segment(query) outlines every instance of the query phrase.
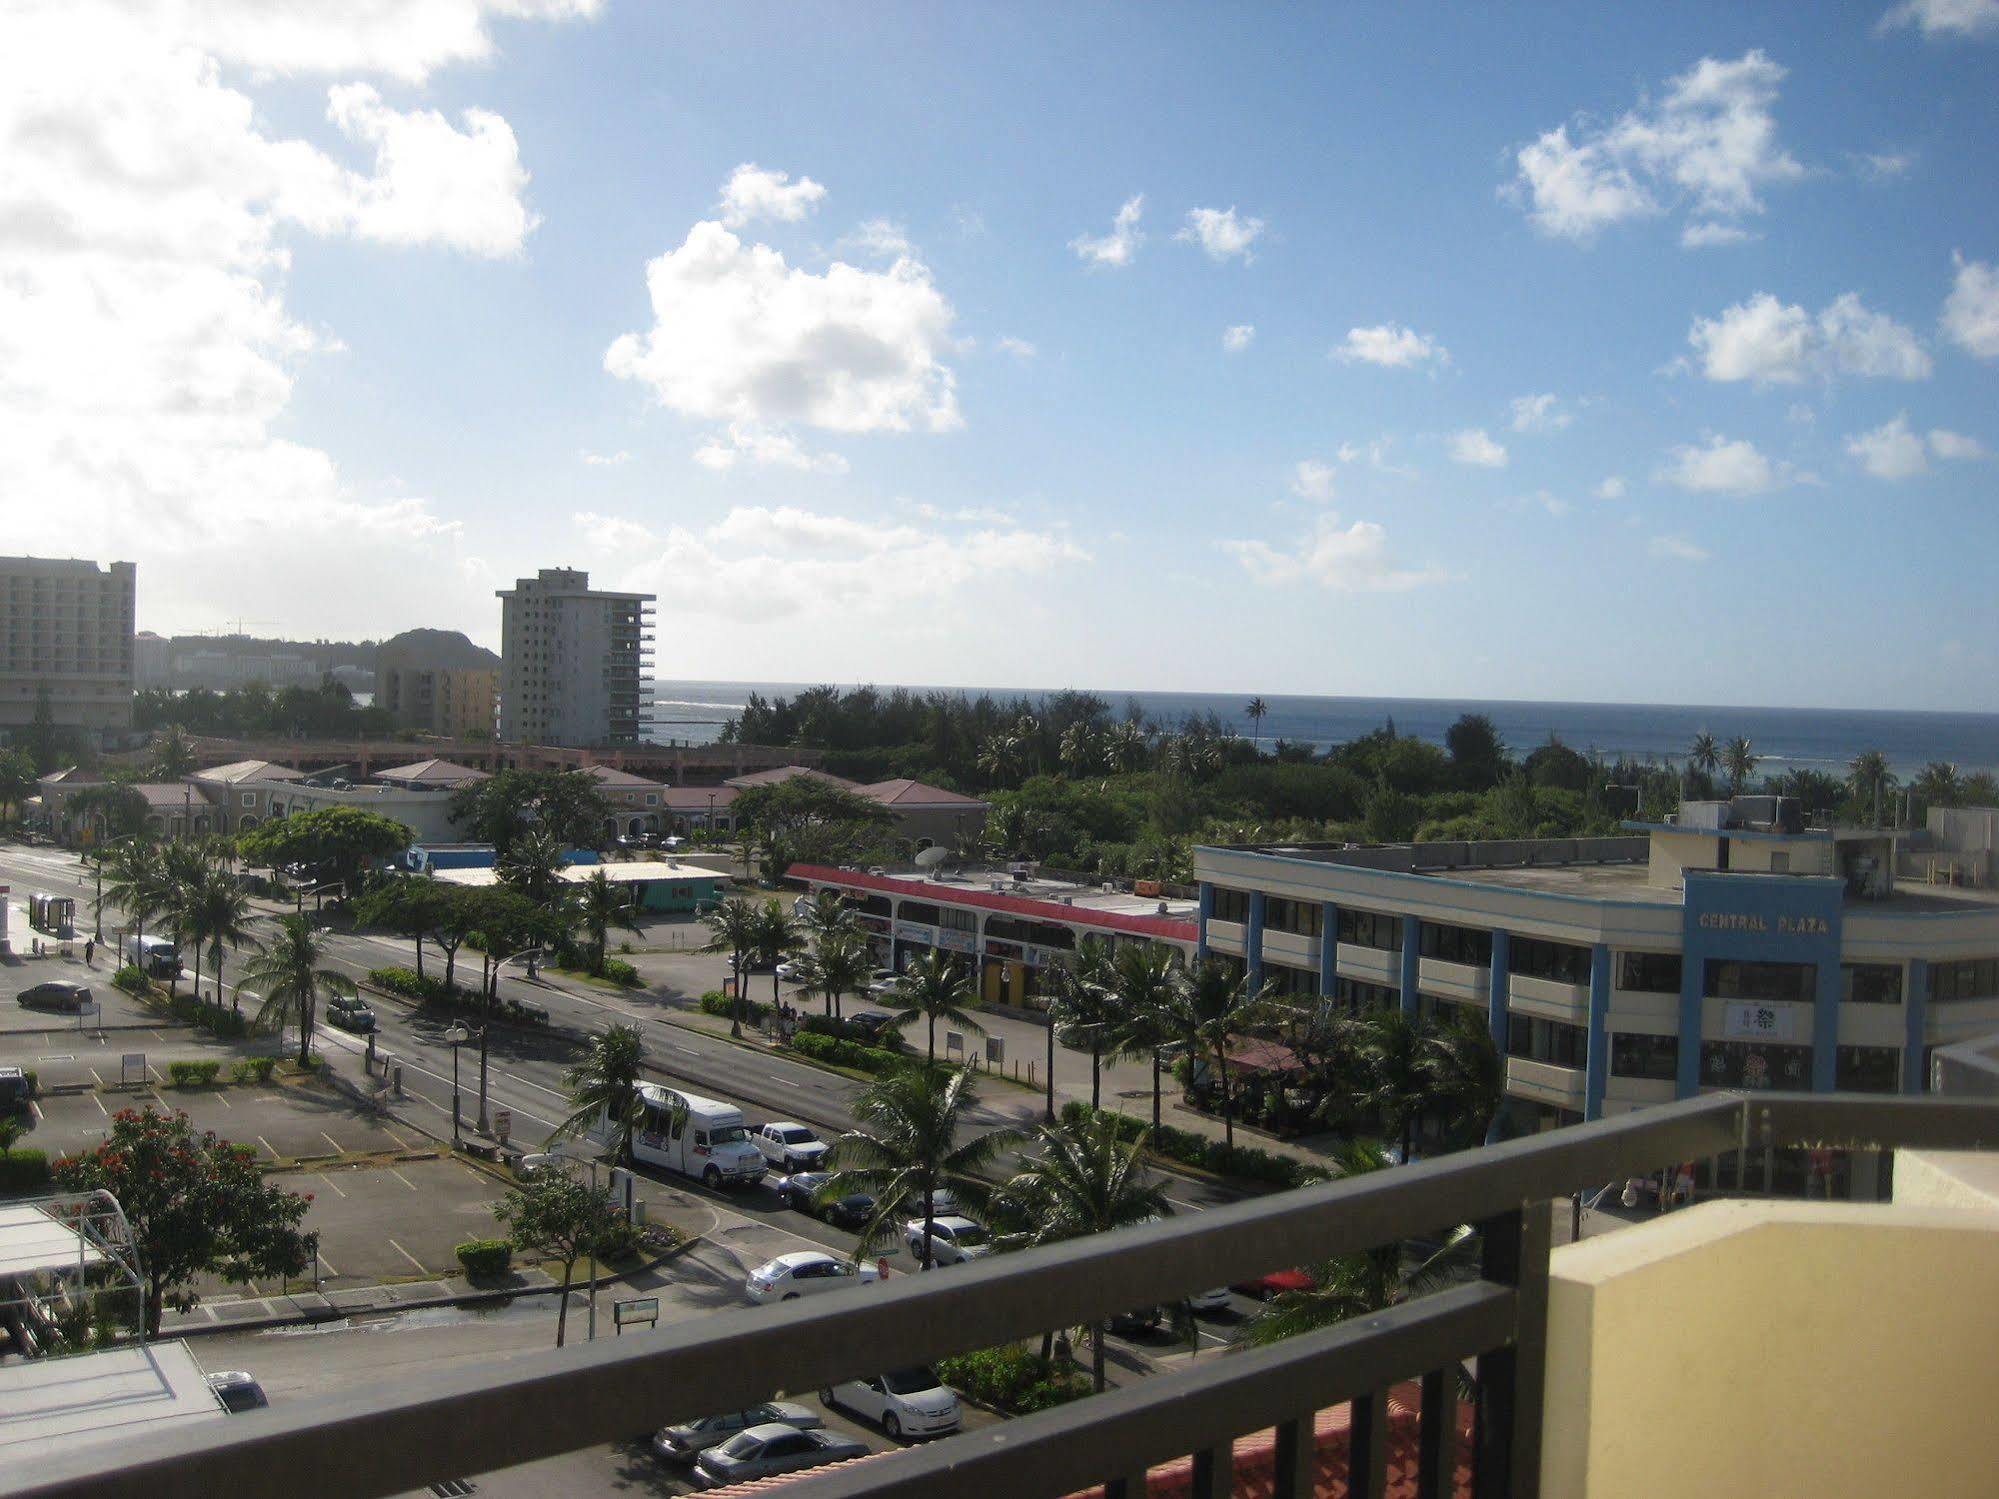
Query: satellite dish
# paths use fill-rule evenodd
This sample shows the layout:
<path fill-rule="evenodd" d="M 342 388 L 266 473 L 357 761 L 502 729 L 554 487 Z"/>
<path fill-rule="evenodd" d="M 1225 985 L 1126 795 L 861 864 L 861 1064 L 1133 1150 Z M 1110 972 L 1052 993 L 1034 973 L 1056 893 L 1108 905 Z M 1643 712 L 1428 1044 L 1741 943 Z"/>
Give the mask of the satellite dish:
<path fill-rule="evenodd" d="M 951 849 L 937 844 L 917 852 L 914 863 L 919 867 L 929 869 L 936 868 L 950 862 L 954 856 Z"/>

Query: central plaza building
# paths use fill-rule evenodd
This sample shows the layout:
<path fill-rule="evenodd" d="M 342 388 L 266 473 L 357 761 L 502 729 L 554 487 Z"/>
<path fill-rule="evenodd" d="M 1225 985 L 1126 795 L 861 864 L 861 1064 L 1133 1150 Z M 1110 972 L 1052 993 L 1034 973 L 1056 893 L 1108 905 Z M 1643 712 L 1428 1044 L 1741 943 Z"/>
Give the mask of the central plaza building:
<path fill-rule="evenodd" d="M 1201 952 L 1240 964 L 1284 990 L 1356 1010 L 1385 1004 L 1423 1015 L 1456 1004 L 1481 1011 L 1506 1061 L 1507 1110 L 1526 1129 L 1597 1118 L 1718 1088 L 1923 1092 L 1931 1048 L 1999 1029 L 1998 810 L 1934 811 L 1924 831 L 1804 827 L 1792 804 L 1763 796 L 1687 805 L 1668 824 L 1625 824 L 1625 837 L 1370 846 L 1197 847 Z"/>

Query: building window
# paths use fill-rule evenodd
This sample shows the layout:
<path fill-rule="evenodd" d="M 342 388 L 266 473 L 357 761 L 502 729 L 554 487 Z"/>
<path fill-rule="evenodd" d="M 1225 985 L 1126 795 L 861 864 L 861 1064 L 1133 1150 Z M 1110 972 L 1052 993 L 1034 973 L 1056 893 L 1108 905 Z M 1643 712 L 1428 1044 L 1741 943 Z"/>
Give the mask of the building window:
<path fill-rule="evenodd" d="M 1843 1003 L 1899 1004 L 1902 1000 L 1902 967 L 1895 964 L 1843 964 L 1841 972 L 1842 989 L 1841 998 Z"/>
<path fill-rule="evenodd" d="M 1420 951 L 1422 957 L 1476 967 L 1489 967 L 1491 962 L 1492 934 L 1486 930 L 1424 922 L 1420 928 Z"/>
<path fill-rule="evenodd" d="M 1337 977 L 1332 1000 L 1350 1015 L 1387 1008 L 1399 1007 L 1400 997 L 1398 991 L 1391 987 L 1365 981 Z"/>
<path fill-rule="evenodd" d="M 1679 994 L 1682 982 L 1682 958 L 1676 954 L 1626 952 L 1621 955 L 1618 988 L 1632 992 Z"/>
<path fill-rule="evenodd" d="M 1701 1047 L 1701 1084 L 1711 1087 L 1757 1089 L 1804 1090 L 1810 1089 L 1810 1047 L 1735 1041 L 1707 1041 Z"/>
<path fill-rule="evenodd" d="M 1247 892 L 1218 886 L 1213 888 L 1213 920 L 1246 925 L 1248 920 L 1249 896 Z"/>
<path fill-rule="evenodd" d="M 964 932 L 977 932 L 978 917 L 975 911 L 944 907 L 940 909 L 940 918 L 938 925 L 943 929 Z"/>
<path fill-rule="evenodd" d="M 1838 1090 L 1883 1093 L 1898 1092 L 1900 1052 L 1896 1049 L 1870 1046 L 1837 1046 L 1835 1054 L 1835 1084 Z"/>
<path fill-rule="evenodd" d="M 1400 951 L 1402 946 L 1402 920 L 1397 915 L 1344 908 L 1339 909 L 1338 940 L 1343 943 L 1388 951 Z"/>
<path fill-rule="evenodd" d="M 1538 939 L 1514 937 L 1509 944 L 1509 971 L 1514 975 L 1537 978 L 1573 985 L 1589 984 L 1591 974 L 1591 949 L 1570 944 Z"/>
<path fill-rule="evenodd" d="M 1800 1003 L 1813 1002 L 1816 989 L 1816 965 L 1728 960 L 1710 960 L 1705 965 L 1705 992 L 1707 996 L 1729 1000 L 1747 1000 Z"/>
<path fill-rule="evenodd" d="M 1264 927 L 1266 931 L 1275 931 L 1316 938 L 1320 935 L 1322 910 L 1319 903 L 1270 896 L 1265 903 Z"/>
<path fill-rule="evenodd" d="M 1308 998 L 1318 995 L 1318 978 L 1315 971 L 1280 964 L 1265 962 L 1262 971 L 1264 980 L 1270 984 L 1277 995 L 1289 998 Z"/>
<path fill-rule="evenodd" d="M 1571 1068 L 1580 1068 L 1586 1065 L 1587 1033 L 1584 1027 L 1537 1017 L 1516 1014 L 1509 1016 L 1508 1037 L 1508 1055 L 1518 1058 Z"/>
<path fill-rule="evenodd" d="M 1930 997 L 1933 1002 L 1949 1002 L 1999 996 L 1999 958 L 1981 958 L 1935 963 L 1931 968 Z"/>
<path fill-rule="evenodd" d="M 1612 1036 L 1611 1071 L 1614 1076 L 1671 1081 L 1677 1078 L 1679 1041 L 1677 1036 L 1630 1033 L 1617 1033 Z"/>

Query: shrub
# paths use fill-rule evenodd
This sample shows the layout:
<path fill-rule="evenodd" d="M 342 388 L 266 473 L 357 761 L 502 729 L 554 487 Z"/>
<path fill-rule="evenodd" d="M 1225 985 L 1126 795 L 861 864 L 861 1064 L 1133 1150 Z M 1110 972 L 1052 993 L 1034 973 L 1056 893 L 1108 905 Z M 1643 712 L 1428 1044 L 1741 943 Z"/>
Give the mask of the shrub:
<path fill-rule="evenodd" d="M 448 999 L 448 993 L 442 981 L 427 975 L 419 975 L 412 969 L 405 966 L 391 966 L 369 970 L 367 978 L 373 986 L 395 995 L 422 1002 L 438 1002 Z"/>
<path fill-rule="evenodd" d="M 1039 1354 L 1023 1344 L 1009 1344 L 938 1360 L 936 1367 L 941 1380 L 973 1399 L 1014 1414 L 1025 1414 L 1063 1404 L 1091 1393 L 1090 1382 L 1071 1366 L 1042 1359 Z"/>
<path fill-rule="evenodd" d="M 37 1189 L 46 1186 L 51 1178 L 51 1169 L 45 1152 L 36 1148 L 19 1147 L 0 1153 L 0 1191 L 15 1192 Z"/>
<path fill-rule="evenodd" d="M 220 1062 L 213 1060 L 199 1061 L 172 1061 L 168 1063 L 170 1086 L 177 1088 L 203 1087 L 213 1084 L 220 1072 Z"/>
<path fill-rule="evenodd" d="M 39 1086 L 38 1071 L 34 1069 L 24 1069 L 24 1076 L 28 1096 L 31 1100 L 39 1095 Z"/>
<path fill-rule="evenodd" d="M 620 958 L 613 957 L 605 959 L 603 977 L 610 981 L 625 987 L 640 987 L 642 982 L 634 965 Z"/>
<path fill-rule="evenodd" d="M 1323 1179 L 1325 1173 L 1317 1167 L 1252 1146 L 1237 1146 L 1164 1124 L 1148 1145 L 1154 1155 L 1219 1174 L 1265 1182 L 1288 1188 Z M 1114 1123 L 1119 1139 L 1131 1140 L 1149 1131 L 1149 1122 L 1129 1115 L 1103 1111 Z M 1092 1111 L 1087 1103 L 1074 1099 L 1063 1105 L 1062 1116 L 1065 1124 L 1087 1119 Z"/>
<path fill-rule="evenodd" d="M 699 1001 L 699 1007 L 703 1013 L 727 1019 L 735 1015 L 734 1001 L 720 990 L 711 990 L 703 993 Z M 760 1025 L 769 1018 L 769 1006 L 753 999 L 745 998 L 741 1002 L 741 1013 L 744 1020 Z"/>
<path fill-rule="evenodd" d="M 615 1263 L 637 1258 L 643 1247 L 642 1233 L 626 1219 L 620 1218 L 608 1227 L 597 1247 L 597 1257 L 601 1260 Z"/>
<path fill-rule="evenodd" d="M 273 1056 L 263 1056 L 249 1059 L 249 1064 L 255 1081 L 260 1084 L 269 1083 L 278 1059 Z"/>
<path fill-rule="evenodd" d="M 802 1014 L 799 1021 L 799 1030 L 804 1033 L 826 1036 L 882 1050 L 899 1051 L 906 1045 L 900 1029 L 885 1027 L 878 1033 L 844 1019 L 838 1019 L 820 1014 Z"/>
<path fill-rule="evenodd" d="M 903 1064 L 903 1059 L 898 1053 L 810 1031 L 802 1031 L 793 1037 L 792 1046 L 800 1054 L 812 1060 L 875 1074 L 890 1071 Z"/>
<path fill-rule="evenodd" d="M 116 970 L 111 979 L 111 983 L 116 987 L 135 996 L 147 994 L 151 987 L 150 981 L 136 965 L 126 965 Z"/>
<path fill-rule="evenodd" d="M 511 1266 L 512 1244 L 505 1239 L 482 1239 L 463 1242 L 455 1246 L 455 1254 L 466 1274 L 470 1279 L 496 1278 L 507 1273 Z"/>

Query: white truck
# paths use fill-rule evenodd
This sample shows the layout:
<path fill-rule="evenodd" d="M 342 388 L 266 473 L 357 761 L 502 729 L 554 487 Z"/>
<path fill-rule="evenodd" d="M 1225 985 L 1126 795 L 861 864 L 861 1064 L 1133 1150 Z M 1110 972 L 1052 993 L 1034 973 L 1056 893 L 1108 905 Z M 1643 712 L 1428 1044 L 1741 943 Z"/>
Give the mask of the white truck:
<path fill-rule="evenodd" d="M 118 952 L 121 964 L 136 967 L 151 978 L 171 978 L 179 974 L 182 965 L 177 947 L 169 939 L 153 936 L 135 936 L 127 932 L 119 937 Z"/>
<path fill-rule="evenodd" d="M 764 1154 L 751 1142 L 741 1111 L 733 1105 L 649 1083 L 638 1084 L 644 1115 L 632 1142 L 633 1159 L 699 1179 L 710 1187 L 759 1182 L 768 1170 Z M 608 1121 L 600 1116 L 598 1138 L 609 1139 Z"/>
<path fill-rule="evenodd" d="M 772 1169 L 787 1175 L 823 1168 L 828 1146 L 807 1127 L 795 1122 L 772 1122 L 762 1126 L 752 1134 L 752 1141 Z"/>

